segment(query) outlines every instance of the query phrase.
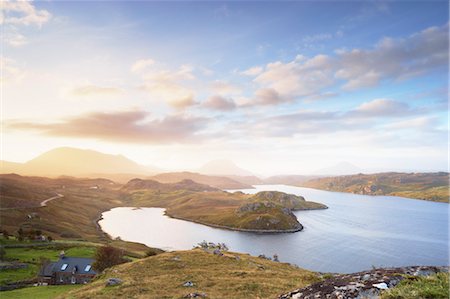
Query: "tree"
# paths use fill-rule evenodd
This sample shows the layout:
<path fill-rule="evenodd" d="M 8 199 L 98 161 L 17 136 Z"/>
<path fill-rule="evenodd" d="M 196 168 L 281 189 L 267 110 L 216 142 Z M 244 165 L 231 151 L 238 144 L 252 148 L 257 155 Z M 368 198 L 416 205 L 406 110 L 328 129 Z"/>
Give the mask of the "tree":
<path fill-rule="evenodd" d="M 95 261 L 92 266 L 96 271 L 100 272 L 107 268 L 126 262 L 127 260 L 124 259 L 122 250 L 108 245 L 109 246 L 104 246 L 97 248 L 95 255 Z"/>

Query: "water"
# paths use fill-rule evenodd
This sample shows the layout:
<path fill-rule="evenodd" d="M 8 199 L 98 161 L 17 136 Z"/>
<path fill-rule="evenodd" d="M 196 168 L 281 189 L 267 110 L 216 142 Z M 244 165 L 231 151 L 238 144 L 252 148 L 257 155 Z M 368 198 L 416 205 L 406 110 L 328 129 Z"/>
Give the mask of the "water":
<path fill-rule="evenodd" d="M 289 262 L 314 271 L 348 273 L 379 267 L 417 265 L 449 265 L 449 254 L 448 219 L 449 205 L 445 203 L 438 203 L 387 196 L 369 196 L 332 192 L 282 185 L 260 185 L 253 189 L 240 190 L 247 193 L 254 193 L 265 190 L 276 190 L 304 196 L 306 199 L 326 204 L 330 208 L 326 210 L 302 211 L 294 212 L 304 227 L 303 231 L 295 233 L 264 235 L 224 230 L 175 219 L 164 216 L 164 209 L 156 208 L 116 208 L 103 213 L 103 219 L 99 223 L 104 231 L 114 237 L 120 237 L 125 240 L 143 243 L 149 246 L 170 250 L 178 250 L 189 249 L 203 240 L 226 243 L 233 251 L 249 253 L 253 255 L 264 254 L 270 256 L 276 253 L 282 262 Z"/>

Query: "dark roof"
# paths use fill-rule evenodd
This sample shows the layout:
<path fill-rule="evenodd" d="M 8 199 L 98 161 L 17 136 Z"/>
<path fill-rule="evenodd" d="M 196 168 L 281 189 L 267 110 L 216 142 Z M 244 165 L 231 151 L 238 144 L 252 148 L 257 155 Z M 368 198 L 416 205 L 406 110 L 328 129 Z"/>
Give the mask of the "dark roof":
<path fill-rule="evenodd" d="M 46 264 L 41 268 L 39 272 L 39 276 L 45 276 L 49 277 L 53 275 L 53 267 L 55 263 L 53 262 Z"/>
<path fill-rule="evenodd" d="M 75 268 L 75 273 L 80 274 L 88 274 L 93 275 L 98 274 L 93 270 L 92 266 L 94 259 L 87 258 L 71 257 L 63 257 L 56 262 L 50 263 L 42 268 L 39 275 L 42 276 L 52 276 L 54 272 L 59 272 L 72 273 Z M 63 267 L 66 263 L 67 266 Z"/>

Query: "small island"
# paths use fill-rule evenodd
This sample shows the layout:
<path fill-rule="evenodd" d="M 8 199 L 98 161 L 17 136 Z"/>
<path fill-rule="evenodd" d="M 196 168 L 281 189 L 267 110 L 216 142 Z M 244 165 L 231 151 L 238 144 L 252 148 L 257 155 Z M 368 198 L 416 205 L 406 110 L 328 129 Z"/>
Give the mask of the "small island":
<path fill-rule="evenodd" d="M 240 231 L 260 233 L 283 233 L 300 231 L 304 228 L 292 212 L 302 210 L 327 209 L 325 205 L 316 202 L 306 201 L 303 197 L 276 191 L 262 191 L 253 195 L 240 192 L 227 192 L 188 180 L 177 183 L 165 184 L 150 180 L 133 179 L 123 186 L 122 191 L 130 206 L 149 207 L 158 207 L 166 209 L 166 215 L 175 218 L 219 228 Z"/>

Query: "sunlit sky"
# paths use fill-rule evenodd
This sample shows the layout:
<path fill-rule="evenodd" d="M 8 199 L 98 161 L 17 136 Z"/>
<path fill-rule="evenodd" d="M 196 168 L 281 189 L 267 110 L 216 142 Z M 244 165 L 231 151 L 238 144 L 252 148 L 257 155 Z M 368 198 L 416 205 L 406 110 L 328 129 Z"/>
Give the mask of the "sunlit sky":
<path fill-rule="evenodd" d="M 92 149 L 111 154 L 122 154 L 143 165 L 155 165 L 167 170 L 194 169 L 213 159 L 228 159 L 257 174 L 303 174 L 346 160 L 363 169 L 428 171 L 447 170 L 448 160 L 448 1 L 384 1 L 218 2 L 122 2 L 112 1 L 90 2 L 43 1 L 29 2 L 2 1 L 2 160 L 24 162 L 54 147 L 67 146 Z"/>

